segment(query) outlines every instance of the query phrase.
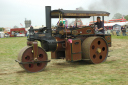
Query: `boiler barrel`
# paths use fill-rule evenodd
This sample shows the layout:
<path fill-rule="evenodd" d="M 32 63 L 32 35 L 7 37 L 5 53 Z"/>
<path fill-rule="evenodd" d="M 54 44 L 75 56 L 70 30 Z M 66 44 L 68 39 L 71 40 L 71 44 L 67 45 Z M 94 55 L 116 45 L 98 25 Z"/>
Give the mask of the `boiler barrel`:
<path fill-rule="evenodd" d="M 55 37 L 50 37 L 52 38 L 49 38 L 46 40 L 41 41 L 41 46 L 44 50 L 48 52 L 49 51 L 64 51 L 66 49 L 64 47 L 65 43 L 65 39 L 60 39 L 59 37 L 53 38 Z"/>

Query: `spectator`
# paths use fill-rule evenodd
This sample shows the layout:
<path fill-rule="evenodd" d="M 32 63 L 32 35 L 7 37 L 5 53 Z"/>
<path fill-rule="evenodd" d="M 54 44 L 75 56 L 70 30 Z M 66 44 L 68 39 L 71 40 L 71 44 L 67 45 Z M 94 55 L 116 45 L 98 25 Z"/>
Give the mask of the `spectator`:
<path fill-rule="evenodd" d="M 119 32 L 121 31 L 117 30 L 116 31 L 116 35 L 119 36 Z"/>
<path fill-rule="evenodd" d="M 111 34 L 114 35 L 113 30 L 112 28 L 111 30 Z"/>
<path fill-rule="evenodd" d="M 16 37 L 16 32 L 14 30 L 14 37 Z"/>
<path fill-rule="evenodd" d="M 126 36 L 128 36 L 128 26 L 126 24 L 125 26 L 126 32 Z"/>
<path fill-rule="evenodd" d="M 122 35 L 125 36 L 126 36 L 126 30 L 124 26 L 121 26 Z"/>

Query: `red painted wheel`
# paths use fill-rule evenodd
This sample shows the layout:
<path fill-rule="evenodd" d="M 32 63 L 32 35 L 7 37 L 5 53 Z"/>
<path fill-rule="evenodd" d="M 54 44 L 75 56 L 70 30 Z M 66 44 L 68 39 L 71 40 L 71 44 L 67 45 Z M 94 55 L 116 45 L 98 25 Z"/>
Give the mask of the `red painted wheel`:
<path fill-rule="evenodd" d="M 91 63 L 96 64 L 101 63 L 105 61 L 108 55 L 108 47 L 106 42 L 103 38 L 99 37 L 89 37 L 83 41 L 82 46 L 82 58 L 88 60 L 90 64 Z"/>
<path fill-rule="evenodd" d="M 18 56 L 18 60 L 21 62 L 33 62 L 34 60 L 33 47 L 28 46 L 24 47 L 19 53 Z M 42 62 L 44 63 L 39 63 L 25 64 L 20 64 L 20 66 L 24 69 L 29 72 L 40 72 L 41 71 L 46 67 L 47 63 L 48 62 Z M 42 49 L 43 48 L 38 47 L 38 58 L 37 56 L 38 61 L 47 61 L 48 60 L 46 52 Z"/>

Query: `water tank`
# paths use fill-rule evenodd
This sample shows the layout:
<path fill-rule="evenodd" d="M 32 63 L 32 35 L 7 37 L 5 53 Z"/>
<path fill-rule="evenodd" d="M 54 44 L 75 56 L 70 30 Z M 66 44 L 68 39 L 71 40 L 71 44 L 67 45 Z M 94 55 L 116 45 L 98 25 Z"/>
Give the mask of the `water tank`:
<path fill-rule="evenodd" d="M 31 20 L 25 20 L 25 28 L 27 28 L 31 26 Z"/>

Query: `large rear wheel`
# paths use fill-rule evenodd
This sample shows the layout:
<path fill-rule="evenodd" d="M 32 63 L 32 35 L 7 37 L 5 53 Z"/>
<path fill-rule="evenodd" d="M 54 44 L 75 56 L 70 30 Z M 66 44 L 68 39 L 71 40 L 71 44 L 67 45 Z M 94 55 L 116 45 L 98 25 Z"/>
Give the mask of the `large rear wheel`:
<path fill-rule="evenodd" d="M 89 64 L 90 63 L 96 64 L 101 63 L 105 61 L 108 55 L 108 46 L 106 42 L 103 38 L 99 37 L 89 37 L 83 41 L 82 46 L 82 59 L 88 60 Z"/>

